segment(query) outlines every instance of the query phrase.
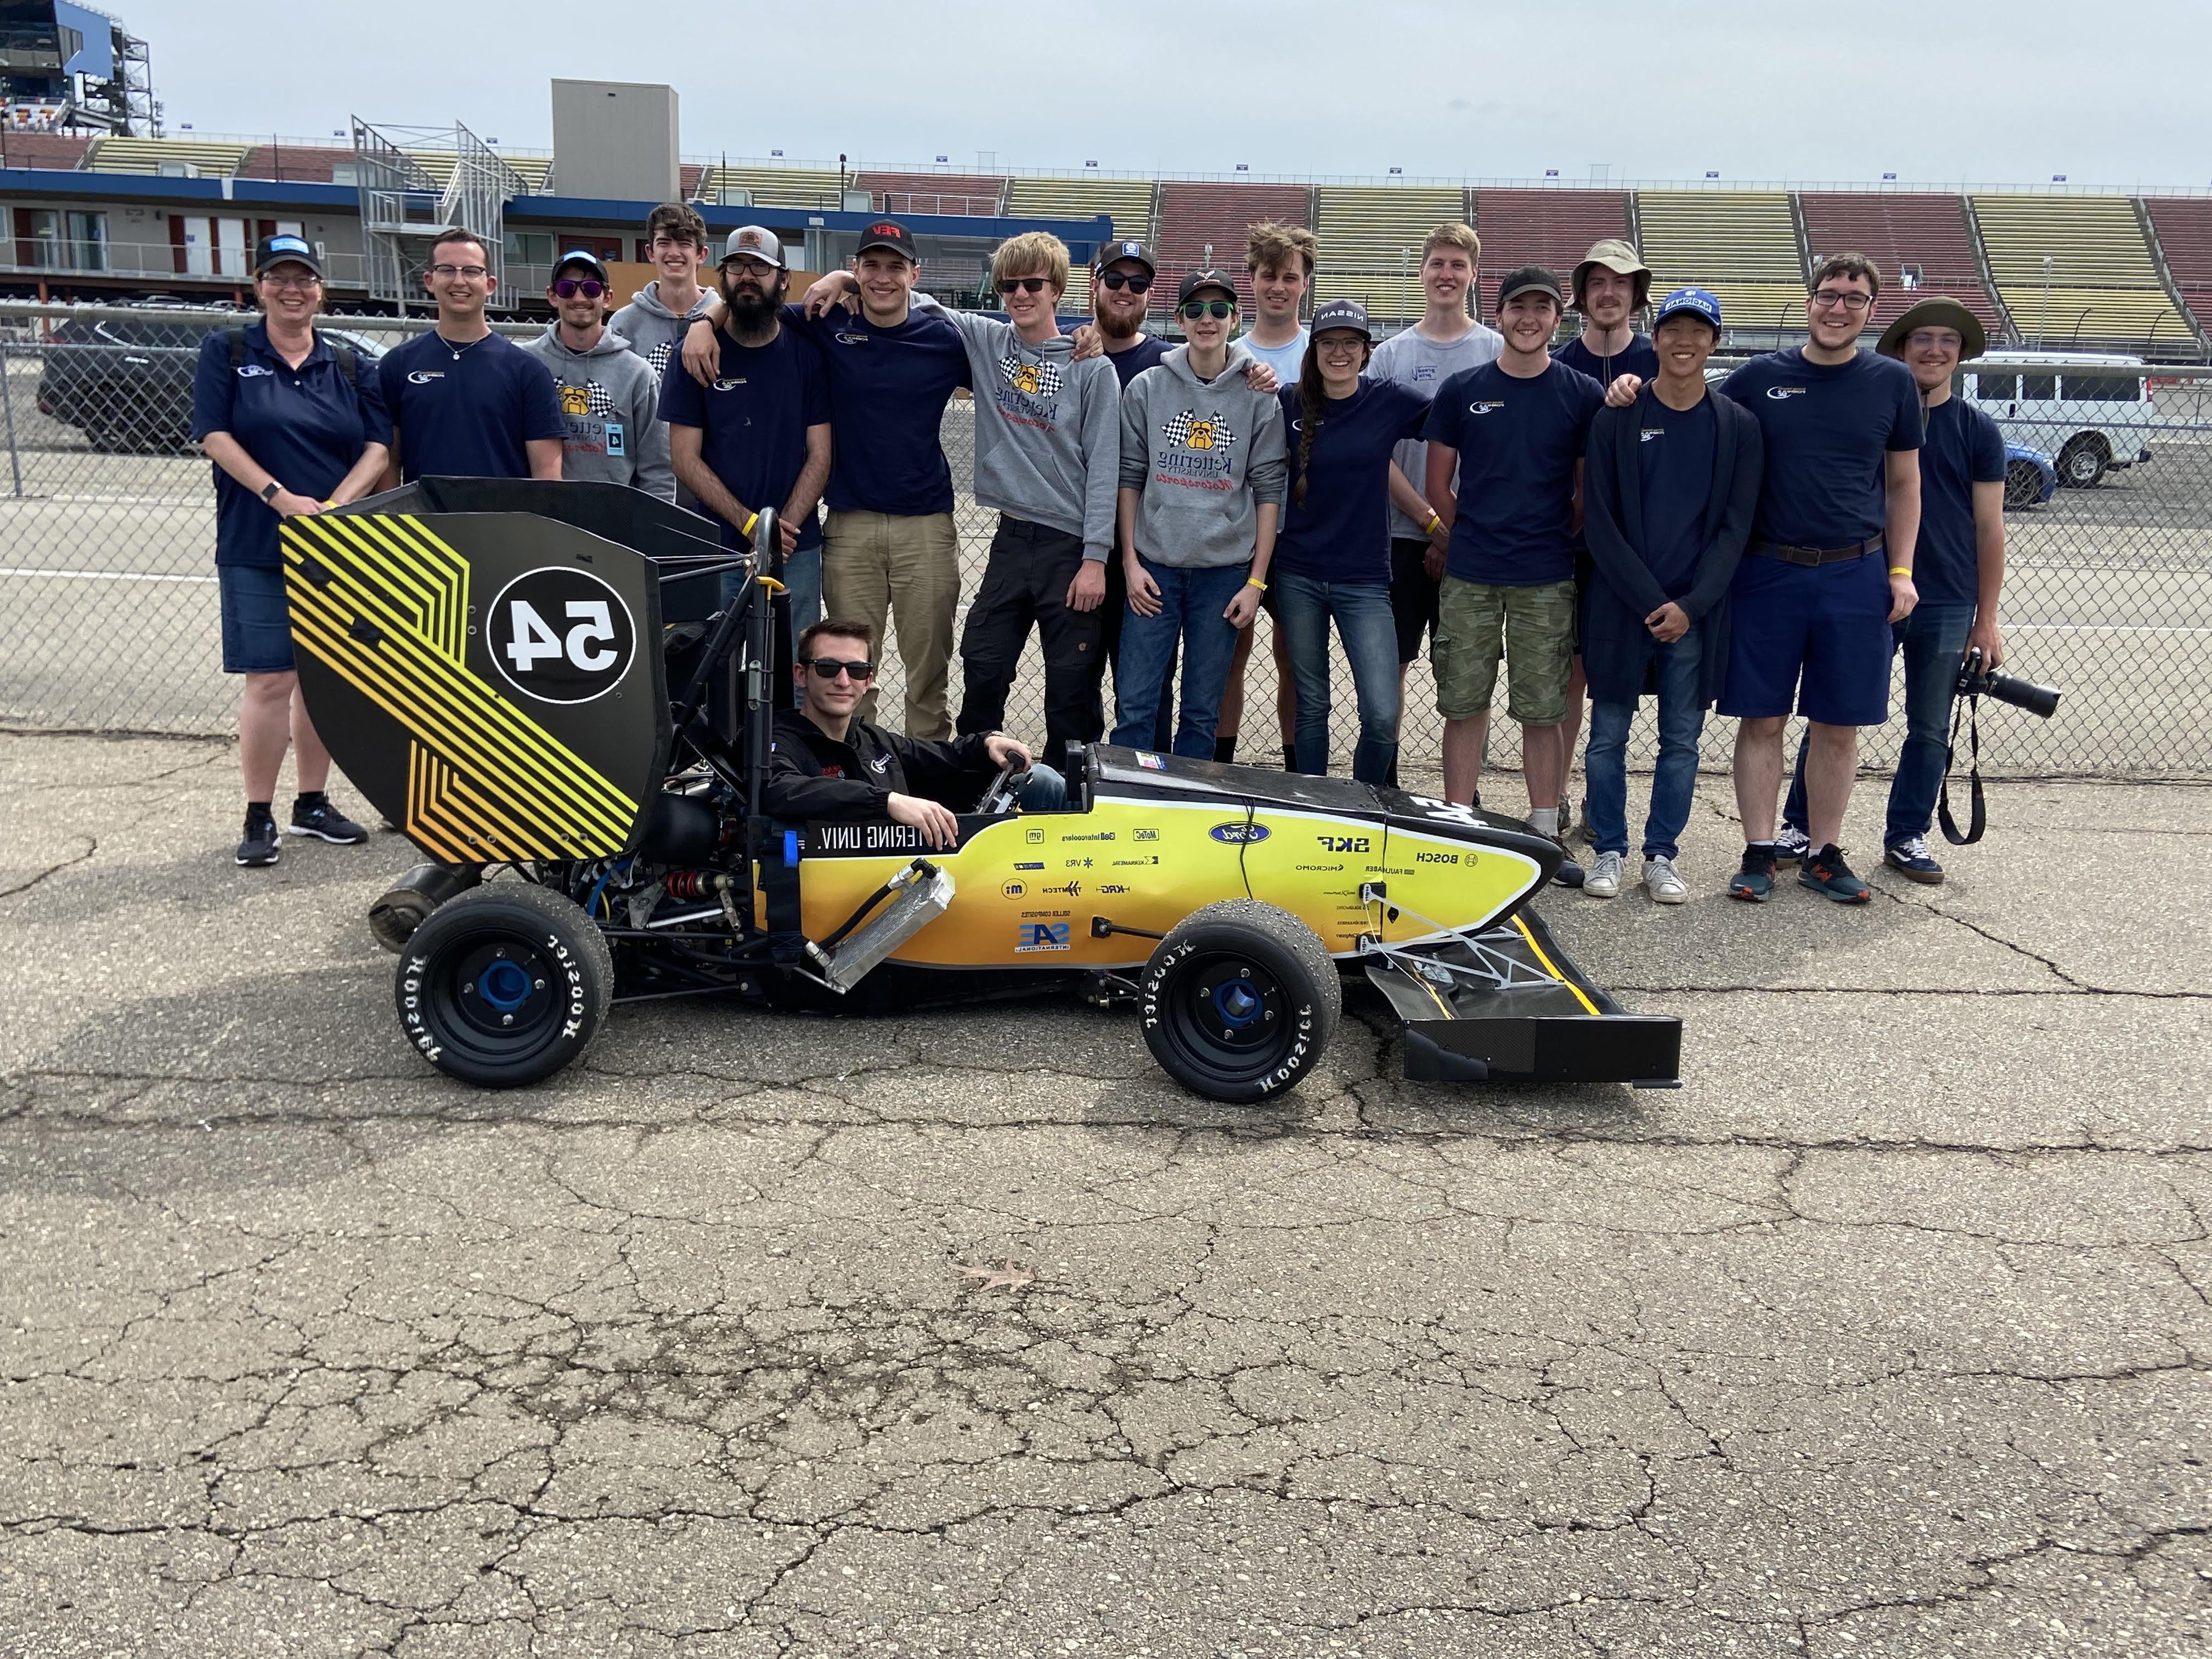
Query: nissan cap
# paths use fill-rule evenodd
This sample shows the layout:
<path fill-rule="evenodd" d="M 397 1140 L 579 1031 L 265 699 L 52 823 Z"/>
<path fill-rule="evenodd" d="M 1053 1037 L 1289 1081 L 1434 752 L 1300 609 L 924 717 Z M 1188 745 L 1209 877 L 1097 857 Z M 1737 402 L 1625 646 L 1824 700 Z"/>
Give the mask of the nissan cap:
<path fill-rule="evenodd" d="M 1316 310 L 1310 321 L 1310 337 L 1316 340 L 1323 333 L 1333 331 L 1352 331 L 1372 343 L 1373 334 L 1369 314 L 1364 306 L 1353 300 L 1338 299 L 1326 302 Z"/>

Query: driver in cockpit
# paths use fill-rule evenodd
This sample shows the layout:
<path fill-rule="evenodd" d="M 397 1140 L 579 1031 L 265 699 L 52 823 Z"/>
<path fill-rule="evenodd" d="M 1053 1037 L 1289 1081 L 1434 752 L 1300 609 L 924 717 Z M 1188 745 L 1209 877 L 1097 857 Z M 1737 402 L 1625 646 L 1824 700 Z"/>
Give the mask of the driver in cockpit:
<path fill-rule="evenodd" d="M 792 822 L 888 817 L 914 828 L 932 848 L 950 849 L 957 844 L 957 812 L 970 811 L 1012 761 L 1014 771 L 1028 774 L 1012 797 L 1025 811 L 1057 811 L 1066 806 L 1066 787 L 1059 772 L 1033 762 L 1027 746 L 1001 732 L 972 734 L 951 742 L 927 741 L 890 732 L 854 714 L 875 676 L 872 631 L 866 623 L 830 617 L 807 628 L 797 641 L 794 669 L 799 708 L 778 711 L 763 804 L 770 816 Z"/>

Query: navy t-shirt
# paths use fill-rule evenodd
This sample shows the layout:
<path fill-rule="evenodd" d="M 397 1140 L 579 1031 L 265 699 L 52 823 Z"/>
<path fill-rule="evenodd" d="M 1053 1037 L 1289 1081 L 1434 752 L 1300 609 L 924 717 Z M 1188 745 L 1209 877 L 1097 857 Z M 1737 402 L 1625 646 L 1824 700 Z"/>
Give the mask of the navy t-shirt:
<path fill-rule="evenodd" d="M 1387 584 L 1391 579 L 1388 471 L 1396 443 L 1420 436 L 1428 417 L 1430 401 L 1408 386 L 1363 377 L 1351 398 L 1325 399 L 1322 421 L 1315 435 L 1304 502 L 1297 500 L 1304 434 L 1303 402 L 1296 385 L 1279 389 L 1290 470 L 1281 526 L 1275 544 L 1273 570 L 1328 582 Z"/>
<path fill-rule="evenodd" d="M 817 348 L 791 328 L 782 328 L 768 345 L 752 347 L 740 344 L 725 331 L 720 338 L 720 369 L 712 386 L 703 386 L 680 368 L 662 379 L 658 413 L 664 422 L 700 428 L 702 461 L 748 510 L 783 506 L 805 465 L 807 428 L 832 422 L 826 375 Z M 798 551 L 821 544 L 819 516 L 811 512 L 799 530 Z M 745 551 L 751 544 L 737 526 L 721 524 L 722 545 Z"/>
<path fill-rule="evenodd" d="M 1917 450 L 1922 447 L 1922 415 L 1918 387 L 1903 362 L 1863 349 L 1845 364 L 1827 366 L 1808 363 L 1801 348 L 1759 356 L 1729 375 L 1720 389 L 1750 410 L 1760 423 L 1765 446 L 1765 467 L 1753 532 L 1753 542 L 1832 550 L 1881 536 L 1886 525 L 1886 459 L 1887 452 Z"/>
<path fill-rule="evenodd" d="M 1160 363 L 1171 348 L 1169 342 L 1150 336 L 1122 352 L 1107 352 L 1107 361 L 1113 366 L 1121 387 L 1126 389 L 1137 374 Z"/>
<path fill-rule="evenodd" d="M 1447 550 L 1447 574 L 1462 580 L 1500 586 L 1534 586 L 1571 580 L 1575 574 L 1571 538 L 1577 463 L 1584 453 L 1589 426 L 1604 399 L 1604 390 L 1587 376 L 1555 362 L 1534 378 L 1515 378 L 1494 362 L 1454 375 L 1437 390 L 1423 436 L 1458 451 L 1457 514 Z"/>
<path fill-rule="evenodd" d="M 1625 374 L 1633 374 L 1647 382 L 1658 377 L 1659 365 L 1655 346 L 1648 337 L 1637 334 L 1625 349 L 1608 358 L 1592 352 L 1580 337 L 1553 352 L 1553 360 L 1596 380 L 1601 387 L 1609 386 L 1613 379 Z"/>
<path fill-rule="evenodd" d="M 1925 412 L 1924 441 L 1921 453 L 1922 514 L 1914 565 L 1914 582 L 1923 604 L 1976 605 L 1978 598 L 1978 564 L 1972 501 L 1973 484 L 2002 482 L 2008 464 L 2001 429 L 1986 411 L 1954 396 Z"/>
<path fill-rule="evenodd" d="M 1698 562 L 1703 549 L 1703 518 L 1711 491 L 1717 439 L 1717 420 L 1710 393 L 1687 410 L 1674 410 L 1655 398 L 1639 400 L 1637 410 L 1639 424 L 1638 465 L 1644 563 L 1669 598 L 1679 598 L 1694 585 Z"/>
<path fill-rule="evenodd" d="M 878 327 L 861 313 L 835 307 L 821 319 L 809 321 L 801 307 L 791 305 L 781 313 L 785 327 L 799 331 L 819 349 L 827 378 L 836 449 L 824 501 L 832 510 L 865 510 L 902 517 L 950 513 L 954 506 L 953 480 L 939 441 L 943 410 L 954 391 L 968 383 L 968 361 L 960 332 L 945 317 L 917 307 L 896 327 Z"/>
<path fill-rule="evenodd" d="M 328 343 L 319 332 L 308 358 L 295 370 L 270 347 L 265 325 L 256 323 L 243 329 L 244 360 L 233 369 L 228 330 L 220 328 L 204 339 L 195 370 L 191 435 L 200 441 L 214 431 L 227 432 L 286 489 L 321 501 L 330 496 L 361 457 L 366 444 L 388 442 L 391 425 L 378 387 L 376 365 L 356 357 L 354 381 L 349 385 Z M 218 467 L 214 468 L 217 509 L 216 564 L 275 568 L 281 566 L 277 513 Z"/>
<path fill-rule="evenodd" d="M 407 482 L 426 475 L 526 478 L 532 475 L 525 444 L 531 440 L 564 440 L 567 429 L 555 383 L 544 362 L 495 333 L 456 349 L 434 331 L 410 340 L 388 353 L 379 364 L 380 391 L 399 436 L 403 476 Z"/>

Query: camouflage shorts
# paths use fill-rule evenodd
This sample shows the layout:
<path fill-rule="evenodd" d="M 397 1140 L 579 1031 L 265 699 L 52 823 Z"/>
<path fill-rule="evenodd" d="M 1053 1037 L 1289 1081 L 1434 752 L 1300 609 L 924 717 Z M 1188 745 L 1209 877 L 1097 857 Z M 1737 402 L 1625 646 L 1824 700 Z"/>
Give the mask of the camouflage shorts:
<path fill-rule="evenodd" d="M 1489 709 L 1501 654 L 1509 663 L 1509 715 L 1525 725 L 1554 725 L 1564 721 L 1575 640 L 1576 585 L 1571 580 L 1531 586 L 1511 586 L 1472 582 L 1447 575 L 1443 583 L 1432 654 L 1439 712 L 1445 719 L 1467 719 Z"/>

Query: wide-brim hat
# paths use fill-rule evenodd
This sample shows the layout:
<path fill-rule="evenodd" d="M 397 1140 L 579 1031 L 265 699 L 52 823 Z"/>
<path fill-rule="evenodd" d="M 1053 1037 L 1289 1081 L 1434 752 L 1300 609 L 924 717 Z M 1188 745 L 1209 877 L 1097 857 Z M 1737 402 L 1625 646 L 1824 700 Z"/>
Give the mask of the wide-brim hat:
<path fill-rule="evenodd" d="M 1590 269 L 1601 266 L 1619 275 L 1631 276 L 1634 284 L 1633 308 L 1640 309 L 1647 303 L 1652 274 L 1632 246 L 1623 240 L 1602 239 L 1592 246 L 1585 258 L 1573 268 L 1569 289 L 1574 307 L 1580 310 L 1584 282 Z"/>
<path fill-rule="evenodd" d="M 1905 342 L 1913 331 L 1923 326 L 1946 326 L 1956 330 L 1961 337 L 1961 361 L 1980 356 L 1988 348 L 1985 325 L 1964 303 L 1951 296 L 1936 295 L 1917 301 L 1885 327 L 1878 343 L 1878 350 L 1883 355 L 1902 359 Z"/>

